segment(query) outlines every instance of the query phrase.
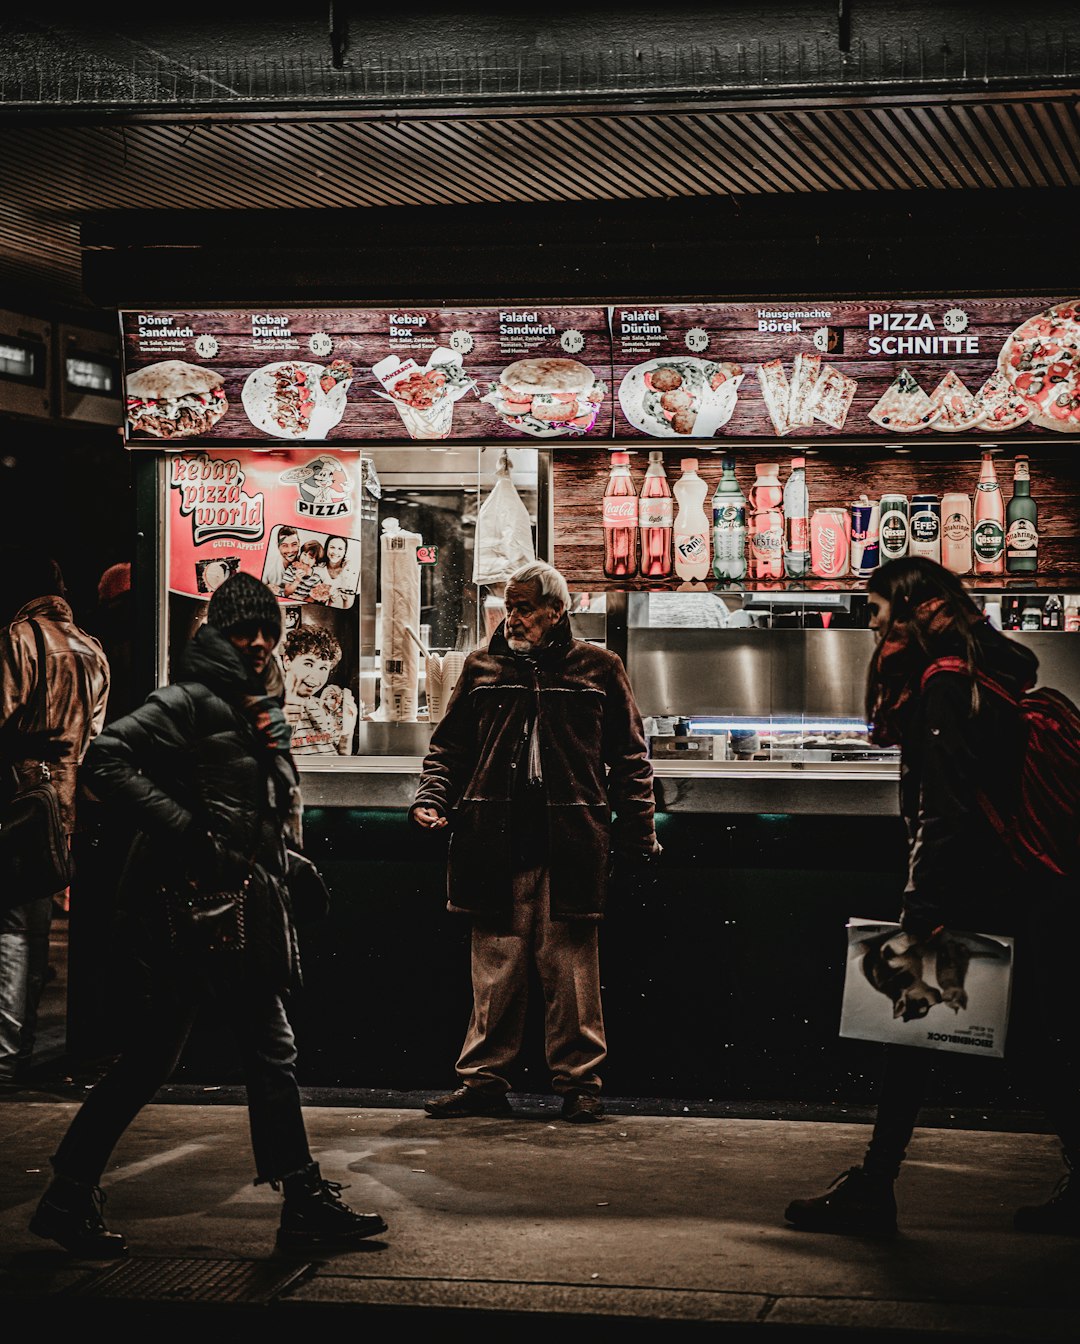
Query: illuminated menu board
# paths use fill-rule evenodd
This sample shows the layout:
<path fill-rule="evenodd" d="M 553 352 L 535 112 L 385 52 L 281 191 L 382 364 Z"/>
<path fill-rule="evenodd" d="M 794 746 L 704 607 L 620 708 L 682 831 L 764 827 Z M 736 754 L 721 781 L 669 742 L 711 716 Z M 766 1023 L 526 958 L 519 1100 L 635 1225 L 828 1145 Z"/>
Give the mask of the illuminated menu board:
<path fill-rule="evenodd" d="M 533 440 L 563 447 L 598 440 L 825 440 L 925 435 L 1038 436 L 1080 432 L 1080 300 L 1030 298 L 956 299 L 776 300 L 755 303 L 557 307 L 250 310 L 122 313 L 127 443 L 134 447 L 210 443 L 341 443 Z"/>

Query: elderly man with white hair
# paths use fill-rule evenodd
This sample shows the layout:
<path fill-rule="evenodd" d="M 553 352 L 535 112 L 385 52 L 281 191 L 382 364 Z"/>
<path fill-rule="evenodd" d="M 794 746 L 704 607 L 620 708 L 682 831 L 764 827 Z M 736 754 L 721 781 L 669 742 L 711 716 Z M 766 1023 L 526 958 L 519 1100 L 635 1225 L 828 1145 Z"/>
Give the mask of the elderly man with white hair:
<path fill-rule="evenodd" d="M 653 775 L 639 714 L 622 662 L 615 653 L 573 638 L 568 618 L 569 592 L 562 574 L 539 560 L 518 568 L 505 583 L 505 618 L 485 648 L 471 652 L 432 740 L 410 816 L 426 830 L 449 826 L 448 909 L 471 917 L 473 1010 L 456 1069 L 459 1085 L 451 1094 L 430 1100 L 424 1108 L 432 1118 L 510 1114 L 510 1072 L 522 1046 L 530 967 L 535 966 L 544 994 L 545 1050 L 553 1091 L 562 1098 L 562 1117 L 572 1123 L 597 1122 L 603 1115 L 600 1069 L 607 1053 L 600 991 L 598 928 L 605 906 L 612 863 L 644 865 L 660 853 L 654 827 Z"/>

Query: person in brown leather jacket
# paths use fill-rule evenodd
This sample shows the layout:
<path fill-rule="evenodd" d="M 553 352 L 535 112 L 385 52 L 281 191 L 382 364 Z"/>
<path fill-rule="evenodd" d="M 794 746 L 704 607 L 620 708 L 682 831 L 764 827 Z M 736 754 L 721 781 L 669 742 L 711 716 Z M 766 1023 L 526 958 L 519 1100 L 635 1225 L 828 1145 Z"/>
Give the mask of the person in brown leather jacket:
<path fill-rule="evenodd" d="M 69 841 L 75 828 L 76 772 L 92 737 L 100 731 L 105 717 L 109 685 L 109 665 L 100 643 L 75 623 L 58 564 L 25 548 L 7 548 L 0 560 L 5 577 L 0 622 L 0 733 L 4 782 L 36 780 L 40 755 L 31 754 L 25 734 L 52 732 L 56 740 L 50 767 Z M 39 999 L 47 975 L 53 897 L 40 897 L 0 912 L 0 1084 L 17 1084 L 29 1067 L 35 1043 Z M 38 677 L 46 677 L 46 722 L 31 722 Z M 44 642 L 46 668 L 39 667 L 33 623 L 39 626 Z"/>
<path fill-rule="evenodd" d="M 568 616 L 569 596 L 564 577 L 545 562 L 532 562 L 511 574 L 505 589 L 506 617 L 484 650 L 471 652 L 432 740 L 410 816 L 425 830 L 449 826 L 448 909 L 471 916 L 473 1014 L 456 1068 L 460 1085 L 452 1094 L 429 1101 L 424 1108 L 433 1118 L 510 1114 L 508 1072 L 521 1050 L 530 966 L 535 965 L 545 992 L 545 1053 L 554 1092 L 562 1098 L 562 1117 L 572 1123 L 596 1122 L 602 1115 L 600 1067 L 607 1054 L 600 990 L 597 932 L 606 901 L 611 863 L 635 867 L 660 854 L 654 827 L 653 776 L 641 720 L 623 664 L 614 652 L 572 638 Z"/>

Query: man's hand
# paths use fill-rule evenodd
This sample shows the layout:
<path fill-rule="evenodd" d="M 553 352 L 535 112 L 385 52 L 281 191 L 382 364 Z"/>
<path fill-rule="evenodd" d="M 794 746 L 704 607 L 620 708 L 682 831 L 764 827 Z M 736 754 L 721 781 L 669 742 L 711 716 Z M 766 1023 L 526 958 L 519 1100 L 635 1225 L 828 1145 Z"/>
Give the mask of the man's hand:
<path fill-rule="evenodd" d="M 945 926 L 941 913 L 936 907 L 925 906 L 910 910 L 905 908 L 901 915 L 900 922 L 901 928 L 919 943 L 926 943 L 943 930 Z"/>
<path fill-rule="evenodd" d="M 412 814 L 414 820 L 424 829 L 438 829 L 447 825 L 447 819 L 434 809 L 426 806 L 414 808 Z"/>

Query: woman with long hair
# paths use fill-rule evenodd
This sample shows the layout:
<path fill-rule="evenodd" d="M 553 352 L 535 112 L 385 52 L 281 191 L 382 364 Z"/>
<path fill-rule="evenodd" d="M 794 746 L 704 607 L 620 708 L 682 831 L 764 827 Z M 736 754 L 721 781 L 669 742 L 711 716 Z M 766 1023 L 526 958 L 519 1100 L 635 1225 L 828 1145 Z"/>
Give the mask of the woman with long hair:
<path fill-rule="evenodd" d="M 1080 927 L 1073 879 L 1024 872 L 1012 861 L 979 803 L 984 793 L 1003 817 L 1015 814 L 1025 726 L 1014 706 L 978 682 L 977 672 L 990 677 L 1015 698 L 1034 685 L 1039 661 L 1026 647 L 993 628 L 955 575 L 930 559 L 911 557 L 887 562 L 873 573 L 867 584 L 870 625 L 878 637 L 867 677 L 866 714 L 873 743 L 899 746 L 901 755 L 900 811 L 908 834 L 908 868 L 900 922 L 904 931 L 920 942 L 933 941 L 947 927 L 1016 936 L 1016 971 L 1034 971 L 1040 981 L 1044 1027 L 1033 1055 L 1052 1127 L 1062 1141 L 1067 1173 L 1048 1202 L 1019 1209 L 1013 1217 L 1017 1230 L 1080 1234 L 1080 1049 L 1075 1042 L 1075 950 Z M 926 1094 L 931 1068 L 949 1058 L 927 1048 L 887 1045 L 872 1136 L 862 1163 L 841 1174 L 825 1194 L 788 1204 L 785 1220 L 802 1230 L 879 1235 L 897 1232 L 894 1188 Z M 963 670 L 939 671 L 922 681 L 928 666 L 941 657 L 960 658 Z M 1014 984 L 1014 1002 L 1025 992 Z"/>

